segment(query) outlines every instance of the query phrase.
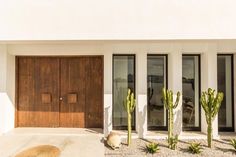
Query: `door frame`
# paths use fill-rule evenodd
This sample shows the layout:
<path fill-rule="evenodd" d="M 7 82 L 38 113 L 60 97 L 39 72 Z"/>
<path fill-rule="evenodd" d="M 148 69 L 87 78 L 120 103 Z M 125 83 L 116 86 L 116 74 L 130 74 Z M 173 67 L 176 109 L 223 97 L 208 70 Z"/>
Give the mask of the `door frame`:
<path fill-rule="evenodd" d="M 234 104 L 234 55 L 232 54 L 227 53 L 227 54 L 222 53 L 218 53 L 217 56 L 217 57 L 220 56 L 230 56 L 231 58 L 231 75 L 232 89 L 231 88 L 232 92 L 231 90 L 232 94 L 232 127 L 219 127 L 218 125 L 218 131 L 221 132 L 234 132 L 235 128 L 234 124 L 235 120 L 234 116 L 235 112 L 234 114 L 234 107 L 235 109 Z M 218 124 L 220 123 L 217 120 Z"/>
<path fill-rule="evenodd" d="M 62 55 L 50 56 L 28 55 L 21 55 L 19 56 L 15 56 L 15 119 L 14 117 L 15 121 L 14 126 L 15 128 L 19 127 L 18 122 L 18 118 L 19 96 L 19 59 L 22 58 L 26 57 L 31 58 L 65 58 L 71 58 L 78 57 L 76 58 L 85 57 L 100 57 L 102 60 L 102 90 L 101 94 L 102 100 L 102 110 L 103 112 L 101 113 L 102 115 L 102 127 L 100 128 L 104 129 L 104 60 L 104 55 L 72 55 L 64 56 Z M 59 72 L 61 72 L 61 69 L 59 69 Z M 60 109 L 59 107 L 59 111 L 60 113 Z"/>

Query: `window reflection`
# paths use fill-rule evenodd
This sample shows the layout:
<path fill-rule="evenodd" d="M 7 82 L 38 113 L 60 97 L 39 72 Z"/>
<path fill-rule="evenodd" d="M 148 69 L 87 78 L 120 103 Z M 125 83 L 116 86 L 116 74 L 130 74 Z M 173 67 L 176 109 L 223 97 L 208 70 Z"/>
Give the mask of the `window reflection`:
<path fill-rule="evenodd" d="M 129 88 L 135 93 L 135 56 L 133 55 L 114 55 L 113 58 L 113 128 L 116 129 L 127 129 L 127 113 L 124 108 L 123 104 L 125 99 L 126 99 L 128 87 Z M 132 125 L 134 129 L 134 127 L 135 117 L 133 114 Z M 132 113 L 135 114 L 135 112 Z"/>
<path fill-rule="evenodd" d="M 151 129 L 155 129 L 158 127 L 162 127 L 166 126 L 166 114 L 162 100 L 162 88 L 167 86 L 166 85 L 166 56 L 164 56 L 148 55 L 147 60 L 147 92 L 148 98 L 147 96 L 148 104 L 148 128 Z"/>
<path fill-rule="evenodd" d="M 182 75 L 183 89 L 182 87 L 183 93 L 183 106 L 182 104 L 183 110 L 183 127 L 187 129 L 189 129 L 199 127 L 199 56 L 183 56 L 182 65 Z"/>
<path fill-rule="evenodd" d="M 224 98 L 223 100 L 219 111 L 218 120 L 220 130 L 226 130 L 223 128 L 227 128 L 233 130 L 233 118 L 232 97 L 233 99 L 232 90 L 232 65 L 233 67 L 232 60 L 232 55 L 218 55 L 217 60 L 217 71 L 218 87 L 218 91 L 220 91 L 224 93 Z"/>

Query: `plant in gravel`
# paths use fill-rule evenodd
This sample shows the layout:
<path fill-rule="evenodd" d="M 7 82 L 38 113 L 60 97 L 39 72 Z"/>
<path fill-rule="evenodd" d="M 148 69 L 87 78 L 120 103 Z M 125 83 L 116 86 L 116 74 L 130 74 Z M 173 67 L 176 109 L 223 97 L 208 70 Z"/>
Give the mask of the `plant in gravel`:
<path fill-rule="evenodd" d="M 221 103 L 223 99 L 223 93 L 221 92 L 217 92 L 219 93 L 215 94 L 215 90 L 213 90 L 210 88 L 209 87 L 208 91 L 202 92 L 200 100 L 202 106 L 205 112 L 206 121 L 208 126 L 207 129 L 207 133 L 208 147 L 211 148 L 212 146 L 212 123 L 216 116 L 218 112 L 221 105 Z"/>
<path fill-rule="evenodd" d="M 151 154 L 153 154 L 160 150 L 159 145 L 160 144 L 156 143 L 152 142 L 152 143 L 146 145 L 146 151 Z"/>
<path fill-rule="evenodd" d="M 201 145 L 201 143 L 194 143 L 194 142 L 190 144 L 188 148 L 189 152 L 191 152 L 193 154 L 197 154 L 201 153 L 202 148 L 203 149 Z"/>
<path fill-rule="evenodd" d="M 232 145 L 236 151 L 236 139 L 231 139 L 230 141 L 230 145 Z"/>
<path fill-rule="evenodd" d="M 178 135 L 174 135 L 176 136 L 172 136 L 169 140 L 169 148 L 173 150 L 176 150 L 178 141 L 180 141 L 178 139 Z"/>
<path fill-rule="evenodd" d="M 165 108 L 168 110 L 168 140 L 169 148 L 171 148 L 171 139 L 172 141 L 176 138 L 174 137 L 173 136 L 173 122 L 174 112 L 173 110 L 178 106 L 180 98 L 180 92 L 177 92 L 177 96 L 175 102 L 173 100 L 173 94 L 172 90 L 166 90 L 164 87 L 162 90 L 162 97 Z"/>
<path fill-rule="evenodd" d="M 130 91 L 132 90 L 128 89 L 128 91 L 127 96 L 125 101 L 124 106 L 127 112 L 127 118 L 128 116 L 127 120 L 128 126 L 127 124 L 128 128 L 127 141 L 127 145 L 129 146 L 131 142 L 131 132 L 132 128 L 131 129 L 132 114 L 133 110 L 134 112 L 136 101 L 134 97 L 134 93 Z"/>

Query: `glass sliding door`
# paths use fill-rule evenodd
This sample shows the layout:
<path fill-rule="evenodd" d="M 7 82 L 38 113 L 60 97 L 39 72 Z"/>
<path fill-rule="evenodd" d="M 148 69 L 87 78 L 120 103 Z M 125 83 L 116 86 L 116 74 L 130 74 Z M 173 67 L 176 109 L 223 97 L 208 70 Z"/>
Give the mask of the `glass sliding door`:
<path fill-rule="evenodd" d="M 199 116 L 200 110 L 200 104 L 199 100 L 200 92 L 200 56 L 198 55 L 183 55 L 182 62 L 182 82 L 183 98 L 182 102 L 183 112 L 183 130 L 200 130 L 200 114 Z"/>
<path fill-rule="evenodd" d="M 218 120 L 219 130 L 222 131 L 233 131 L 234 126 L 233 117 L 233 55 L 218 55 L 217 60 L 217 71 L 218 87 L 218 91 L 223 92 L 224 94 L 224 98 L 221 105 L 218 116 Z"/>
<path fill-rule="evenodd" d="M 159 130 L 164 130 L 168 128 L 166 126 L 167 122 L 166 113 L 162 99 L 162 88 L 167 86 L 167 60 L 167 56 L 165 55 L 148 55 L 147 58 L 147 94 L 148 114 L 147 112 L 148 118 L 148 129 L 150 130 L 154 130 L 158 129 Z"/>
<path fill-rule="evenodd" d="M 127 113 L 123 105 L 125 98 L 126 100 L 127 92 L 128 88 L 130 88 L 132 92 L 136 93 L 135 92 L 135 55 L 113 55 L 113 115 L 113 129 L 127 129 Z M 135 126 L 135 110 L 133 113 L 132 126 L 133 130 Z"/>

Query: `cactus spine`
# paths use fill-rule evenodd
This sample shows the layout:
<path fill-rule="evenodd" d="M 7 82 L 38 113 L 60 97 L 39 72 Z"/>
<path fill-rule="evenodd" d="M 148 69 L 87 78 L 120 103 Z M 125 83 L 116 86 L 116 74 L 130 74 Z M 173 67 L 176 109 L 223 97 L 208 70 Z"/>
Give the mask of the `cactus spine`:
<path fill-rule="evenodd" d="M 207 129 L 207 133 L 208 147 L 211 148 L 212 146 L 212 122 L 215 118 L 218 112 L 221 105 L 222 99 L 223 101 L 223 96 L 224 96 L 222 92 L 220 92 L 215 95 L 215 90 L 212 90 L 210 87 L 207 92 L 202 92 L 200 100 L 202 106 L 205 112 L 206 121 L 208 126 Z"/>
<path fill-rule="evenodd" d="M 165 108 L 168 110 L 168 140 L 169 148 L 171 148 L 171 140 L 173 137 L 173 116 L 174 114 L 173 109 L 174 109 L 178 106 L 180 98 L 180 92 L 177 92 L 177 97 L 175 103 L 173 101 L 173 92 L 170 90 L 166 90 L 164 87 L 162 90 L 162 95 Z"/>
<path fill-rule="evenodd" d="M 128 146 L 130 145 L 131 141 L 131 129 L 132 131 L 131 125 L 132 117 L 132 113 L 134 110 L 136 101 L 134 97 L 134 93 L 130 91 L 132 90 L 128 89 L 128 91 L 127 96 L 125 101 L 124 106 L 127 112 L 127 117 L 128 127 L 127 125 L 128 129 L 127 142 Z"/>

